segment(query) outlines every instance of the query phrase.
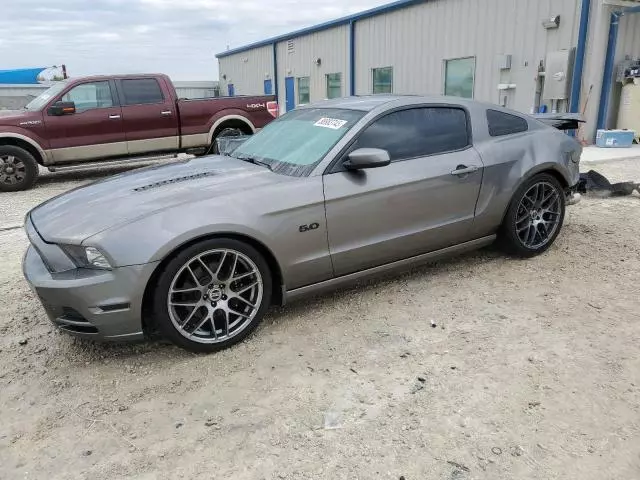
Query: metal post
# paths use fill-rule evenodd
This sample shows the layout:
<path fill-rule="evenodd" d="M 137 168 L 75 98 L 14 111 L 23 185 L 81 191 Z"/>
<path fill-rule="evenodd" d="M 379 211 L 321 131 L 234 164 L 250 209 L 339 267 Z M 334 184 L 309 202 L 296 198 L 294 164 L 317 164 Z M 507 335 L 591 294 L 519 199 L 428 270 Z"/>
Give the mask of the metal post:
<path fill-rule="evenodd" d="M 351 20 L 349 24 L 349 51 L 350 73 L 350 95 L 353 96 L 355 95 L 355 74 L 356 70 L 355 61 L 355 45 L 356 41 L 355 34 L 355 21 Z"/>
<path fill-rule="evenodd" d="M 601 92 L 600 103 L 597 124 L 597 129 L 605 129 L 609 103 L 610 92 L 613 82 L 613 74 L 615 55 L 617 44 L 617 37 L 619 24 L 619 20 L 622 14 L 621 12 L 612 12 L 610 23 L 608 44 L 605 62 Z"/>
<path fill-rule="evenodd" d="M 579 113 L 579 107 L 585 56 L 586 46 L 588 35 L 590 10 L 591 0 L 582 0 L 581 14 L 575 66 L 573 74 L 569 112 L 574 113 Z"/>

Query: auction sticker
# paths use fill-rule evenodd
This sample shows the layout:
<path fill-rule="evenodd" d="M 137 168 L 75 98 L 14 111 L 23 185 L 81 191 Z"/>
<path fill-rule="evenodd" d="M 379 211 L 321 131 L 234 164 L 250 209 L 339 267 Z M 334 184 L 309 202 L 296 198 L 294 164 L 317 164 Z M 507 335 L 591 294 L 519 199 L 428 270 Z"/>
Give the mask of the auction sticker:
<path fill-rule="evenodd" d="M 320 127 L 328 128 L 332 129 L 337 130 L 341 128 L 348 123 L 347 121 L 338 119 L 328 118 L 321 118 L 313 125 Z"/>

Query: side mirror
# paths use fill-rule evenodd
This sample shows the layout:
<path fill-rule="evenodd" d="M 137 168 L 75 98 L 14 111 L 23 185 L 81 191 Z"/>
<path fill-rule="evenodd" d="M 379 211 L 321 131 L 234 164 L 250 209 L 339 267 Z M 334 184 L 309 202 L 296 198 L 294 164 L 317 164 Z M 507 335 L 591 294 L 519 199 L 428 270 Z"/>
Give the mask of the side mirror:
<path fill-rule="evenodd" d="M 391 163 L 389 153 L 385 150 L 373 148 L 361 148 L 355 150 L 348 155 L 348 159 L 343 164 L 344 167 L 349 170 L 355 170 L 384 167 Z"/>
<path fill-rule="evenodd" d="M 68 102 L 58 101 L 49 107 L 48 114 L 54 116 L 60 116 L 74 114 L 76 113 L 76 107 L 74 102 Z"/>

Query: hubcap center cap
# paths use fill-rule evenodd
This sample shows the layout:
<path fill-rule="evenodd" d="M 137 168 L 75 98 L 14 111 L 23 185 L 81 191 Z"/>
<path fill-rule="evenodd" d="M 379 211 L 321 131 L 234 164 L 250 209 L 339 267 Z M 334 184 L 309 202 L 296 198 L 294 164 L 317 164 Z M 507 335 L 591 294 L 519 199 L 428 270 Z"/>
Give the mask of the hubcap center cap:
<path fill-rule="evenodd" d="M 14 173 L 14 169 L 11 167 L 7 166 L 5 169 L 5 172 L 8 174 L 12 174 Z"/>
<path fill-rule="evenodd" d="M 222 299 L 223 295 L 223 290 L 218 287 L 213 287 L 207 291 L 207 295 L 210 301 L 215 302 L 219 301 Z"/>

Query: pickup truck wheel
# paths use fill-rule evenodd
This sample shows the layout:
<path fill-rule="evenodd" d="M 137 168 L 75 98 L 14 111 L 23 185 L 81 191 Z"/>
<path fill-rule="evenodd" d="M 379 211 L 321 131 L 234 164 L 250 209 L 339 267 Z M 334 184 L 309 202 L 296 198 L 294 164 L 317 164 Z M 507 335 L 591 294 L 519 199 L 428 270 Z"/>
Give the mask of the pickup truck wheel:
<path fill-rule="evenodd" d="M 217 238 L 199 242 L 183 250 L 170 260 L 161 273 L 153 297 L 154 318 L 161 334 L 178 346 L 196 353 L 210 353 L 226 348 L 241 341 L 256 328 L 270 305 L 272 286 L 271 274 L 264 258 L 252 247 L 235 239 Z"/>
<path fill-rule="evenodd" d="M 220 152 L 218 145 L 217 139 L 225 137 L 234 137 L 244 135 L 244 133 L 241 129 L 232 127 L 226 127 L 221 130 L 213 139 L 213 147 L 212 152 L 217 155 L 221 153 Z"/>
<path fill-rule="evenodd" d="M 559 234 L 563 224 L 565 213 L 565 196 L 563 188 L 554 176 L 544 173 L 536 175 L 524 183 L 514 194 L 503 223 L 500 240 L 504 249 L 510 253 L 521 257 L 528 258 L 541 254 L 551 246 Z"/>
<path fill-rule="evenodd" d="M 12 192 L 30 189 L 36 181 L 39 171 L 38 164 L 33 156 L 27 151 L 21 148 L 10 145 L 0 145 L 0 192 Z"/>

